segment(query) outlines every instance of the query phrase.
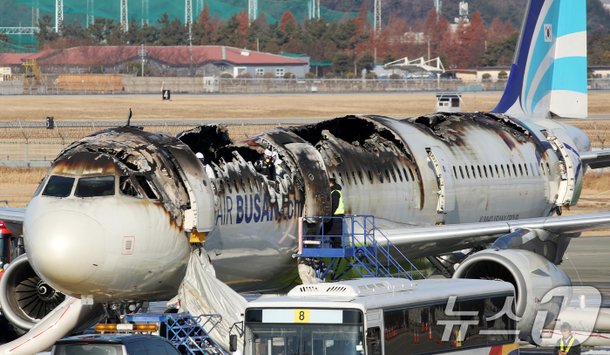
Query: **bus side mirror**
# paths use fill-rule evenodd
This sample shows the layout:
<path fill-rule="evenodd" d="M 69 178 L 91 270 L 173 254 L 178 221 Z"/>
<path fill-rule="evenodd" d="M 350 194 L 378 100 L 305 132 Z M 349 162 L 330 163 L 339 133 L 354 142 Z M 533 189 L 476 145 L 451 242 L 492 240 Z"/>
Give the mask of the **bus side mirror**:
<path fill-rule="evenodd" d="M 236 352 L 237 350 L 237 335 L 235 334 L 233 334 L 229 336 L 229 347 L 230 347 L 229 351 L 232 352 Z"/>

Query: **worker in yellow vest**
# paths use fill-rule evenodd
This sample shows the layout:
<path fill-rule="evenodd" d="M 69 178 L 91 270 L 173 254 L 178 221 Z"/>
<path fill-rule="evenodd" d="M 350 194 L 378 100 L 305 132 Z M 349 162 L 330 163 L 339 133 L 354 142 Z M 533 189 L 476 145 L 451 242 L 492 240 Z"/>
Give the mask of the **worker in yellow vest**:
<path fill-rule="evenodd" d="M 335 178 L 329 178 L 329 184 L 331 192 L 331 208 L 332 218 L 328 219 L 324 225 L 324 234 L 330 237 L 331 244 L 333 248 L 342 248 L 343 224 L 343 219 L 345 211 L 344 202 L 342 194 L 342 187 L 337 183 Z"/>
<path fill-rule="evenodd" d="M 561 339 L 559 340 L 554 353 L 556 355 L 580 355 L 581 353 L 580 344 L 572 334 L 571 327 L 569 323 L 565 322 L 560 326 L 561 334 Z"/>

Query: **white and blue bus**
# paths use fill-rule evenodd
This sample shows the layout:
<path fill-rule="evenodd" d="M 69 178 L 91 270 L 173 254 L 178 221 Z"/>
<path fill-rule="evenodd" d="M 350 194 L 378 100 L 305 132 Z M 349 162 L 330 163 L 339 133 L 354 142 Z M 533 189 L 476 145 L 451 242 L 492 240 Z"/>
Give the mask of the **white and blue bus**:
<path fill-rule="evenodd" d="M 394 278 L 368 278 L 342 282 L 313 284 L 297 286 L 285 296 L 262 297 L 249 303 L 244 314 L 244 336 L 243 353 L 249 355 L 297 354 L 302 355 L 355 354 L 377 355 L 386 354 L 436 354 L 440 353 L 465 354 L 518 354 L 517 331 L 514 314 L 514 289 L 511 284 L 500 281 L 461 279 L 420 280 L 416 281 Z"/>

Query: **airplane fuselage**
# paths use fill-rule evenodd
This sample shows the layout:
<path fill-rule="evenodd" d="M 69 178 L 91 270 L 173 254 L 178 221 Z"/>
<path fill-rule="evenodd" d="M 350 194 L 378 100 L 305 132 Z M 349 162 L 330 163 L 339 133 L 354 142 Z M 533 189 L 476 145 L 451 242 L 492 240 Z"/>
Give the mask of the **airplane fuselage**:
<path fill-rule="evenodd" d="M 196 220 L 188 227 L 190 210 L 201 219 L 205 210 L 213 224 L 204 245 L 220 278 L 239 291 L 280 289 L 289 286 L 296 278 L 293 255 L 297 246 L 297 217 L 330 214 L 328 178 L 335 177 L 342 186 L 347 214 L 374 214 L 380 223 L 425 225 L 496 221 L 546 216 L 576 202 L 581 188 L 583 171 L 577 152 L 589 150 L 588 141 L 580 130 L 548 120 L 527 124 L 499 115 L 475 113 L 471 114 L 438 114 L 399 121 L 379 116 L 349 116 L 306 126 L 275 130 L 238 145 L 222 137 L 223 131 L 201 128 L 185 133 L 177 139 L 124 128 L 89 137 L 62 152 L 28 207 L 25 226 L 26 246 L 34 267 L 46 281 L 63 292 L 76 297 L 90 297 L 97 301 L 165 299 L 174 294 L 184 275 L 191 247 L 185 232 L 198 228 Z M 112 191 L 78 197 L 81 179 L 113 176 Z M 267 147 L 278 153 L 277 176 L 267 176 L 255 169 L 256 162 Z M 410 256 L 433 255 L 458 249 L 460 244 L 431 243 L 424 248 L 404 250 Z M 192 183 L 184 182 L 189 174 L 199 177 L 212 198 L 195 201 Z M 49 192 L 54 176 L 73 180 L 63 195 Z M 202 151 L 207 159 L 200 165 L 194 157 L 194 151 Z M 200 176 L 205 164 L 209 168 L 205 178 Z"/>

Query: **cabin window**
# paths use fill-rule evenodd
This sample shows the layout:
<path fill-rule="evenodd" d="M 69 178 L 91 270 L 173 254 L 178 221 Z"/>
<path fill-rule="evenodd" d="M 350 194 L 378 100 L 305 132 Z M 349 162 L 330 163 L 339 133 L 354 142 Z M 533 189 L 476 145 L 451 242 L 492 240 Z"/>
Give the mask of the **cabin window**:
<path fill-rule="evenodd" d="M 412 181 L 416 181 L 415 180 L 413 173 L 411 169 L 409 169 L 409 173 Z"/>
<path fill-rule="evenodd" d="M 489 165 L 489 172 L 491 177 L 493 178 L 495 177 L 494 174 L 493 169 L 491 165 Z"/>
<path fill-rule="evenodd" d="M 352 173 L 352 177 L 354 184 L 358 185 L 356 184 L 358 184 L 356 176 L 356 174 L 353 170 Z"/>
<path fill-rule="evenodd" d="M 399 167 L 395 167 L 396 171 L 395 173 L 398 175 L 400 181 L 402 182 L 403 180 L 402 173 L 401 175 L 400 169 Z"/>
<path fill-rule="evenodd" d="M 512 164 L 514 175 L 514 176 L 518 176 L 516 168 L 516 165 L 514 164 Z"/>
<path fill-rule="evenodd" d="M 478 173 L 480 178 L 484 177 L 483 176 L 481 169 L 481 168 L 478 164 L 477 167 Z"/>
<path fill-rule="evenodd" d="M 406 180 L 409 181 L 409 174 L 408 174 L 406 169 L 403 167 L 403 172 Z"/>
<path fill-rule="evenodd" d="M 114 195 L 115 191 L 115 176 L 95 176 L 93 177 L 80 178 L 77 183 L 75 193 L 75 197 L 87 197 L 110 196 Z"/>
<path fill-rule="evenodd" d="M 509 177 L 513 176 L 511 174 L 510 166 L 508 163 L 506 166 L 507 173 Z"/>
<path fill-rule="evenodd" d="M 394 169 L 390 169 L 390 175 L 391 175 L 394 182 L 398 182 L 397 181 L 396 175 Z"/>
<path fill-rule="evenodd" d="M 539 176 L 539 172 L 536 167 L 536 165 L 530 162 L 529 165 L 530 165 L 530 169 L 532 173 L 533 176 Z"/>
<path fill-rule="evenodd" d="M 500 173 L 497 163 L 495 166 L 496 176 L 499 177 L 500 177 Z"/>
<path fill-rule="evenodd" d="M 367 171 L 370 182 L 373 183 L 373 176 L 371 171 L 369 170 Z"/>
<path fill-rule="evenodd" d="M 472 164 L 471 166 L 472 174 L 473 178 L 477 179 L 476 178 L 476 173 L 475 168 Z"/>
<path fill-rule="evenodd" d="M 462 167 L 463 166 L 459 166 L 459 168 L 460 174 L 462 179 L 464 179 L 464 173 Z"/>
<path fill-rule="evenodd" d="M 488 174 L 487 170 L 487 166 L 483 165 L 483 171 L 486 179 L 487 178 L 489 177 Z"/>
<path fill-rule="evenodd" d="M 457 173 L 456 168 L 457 167 L 453 166 L 453 175 L 456 180 L 457 178 Z"/>
<path fill-rule="evenodd" d="M 62 198 L 70 195 L 75 179 L 71 177 L 52 175 L 49 180 L 43 192 L 44 196 L 58 197 Z"/>
<path fill-rule="evenodd" d="M 357 173 L 358 173 L 358 176 L 360 180 L 361 184 L 364 184 L 363 175 L 362 171 L 359 170 Z"/>
<path fill-rule="evenodd" d="M 470 174 L 469 170 L 467 166 L 464 167 L 466 174 L 467 178 L 470 179 Z"/>

